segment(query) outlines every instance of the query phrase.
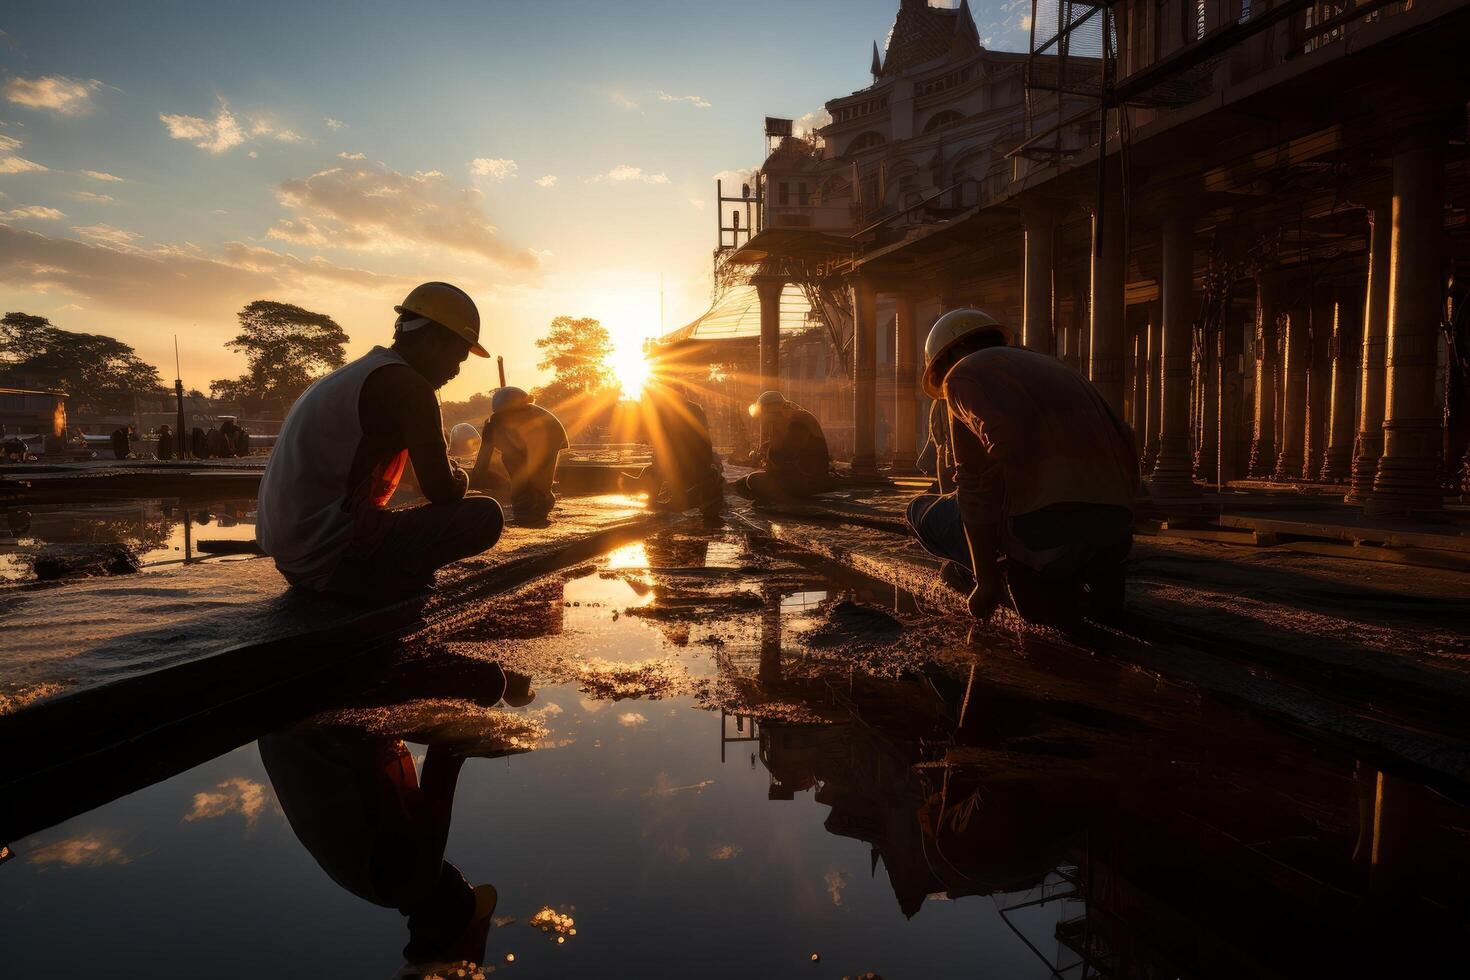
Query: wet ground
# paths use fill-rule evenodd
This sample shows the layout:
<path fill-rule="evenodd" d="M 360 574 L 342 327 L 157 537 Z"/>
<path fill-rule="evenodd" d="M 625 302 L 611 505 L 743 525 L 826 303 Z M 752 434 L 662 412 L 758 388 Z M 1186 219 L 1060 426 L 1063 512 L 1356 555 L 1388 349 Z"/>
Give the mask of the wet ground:
<path fill-rule="evenodd" d="M 0 870 L 6 975 L 379 977 L 490 972 L 520 976 L 1183 977 L 1417 975 L 1454 964 L 1470 924 L 1470 813 L 1448 796 L 1282 724 L 1132 668 L 1021 635 L 972 643 L 963 625 L 905 595 L 761 538 L 688 526 L 618 549 L 596 563 L 532 582 L 470 623 L 426 630 L 294 721 L 199 766 L 15 842 Z M 469 885 L 494 885 L 494 911 L 446 900 L 407 917 L 392 905 L 416 867 L 439 865 L 434 800 L 452 815 L 442 856 Z M 429 938 L 447 969 L 405 969 L 403 947 Z"/>
<path fill-rule="evenodd" d="M 71 574 L 108 574 L 108 554 L 120 545 L 142 567 L 160 566 L 201 557 L 200 544 L 217 541 L 243 544 L 255 540 L 254 501 L 246 499 L 181 500 L 177 498 L 141 498 L 0 507 L 0 585 L 36 581 L 38 560 L 43 562 L 40 577 L 46 577 L 46 559 Z M 96 570 L 85 567 L 101 561 Z"/>

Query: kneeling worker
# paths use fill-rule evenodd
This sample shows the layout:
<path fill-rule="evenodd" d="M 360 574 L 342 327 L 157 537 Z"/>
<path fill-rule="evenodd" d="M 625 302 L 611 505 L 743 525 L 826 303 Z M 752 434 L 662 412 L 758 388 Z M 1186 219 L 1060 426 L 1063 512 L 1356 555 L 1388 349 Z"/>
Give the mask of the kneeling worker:
<path fill-rule="evenodd" d="M 934 325 L 926 343 L 923 385 L 927 393 L 948 403 L 957 493 L 920 496 L 911 502 L 907 518 L 927 551 L 958 564 L 945 569 L 951 581 L 961 569 L 975 573 L 968 606 L 976 618 L 987 619 L 1001 598 L 1002 577 L 1017 611 L 1028 620 L 1068 626 L 1084 615 L 1103 616 L 1122 608 L 1125 560 L 1132 544 L 1132 509 L 1140 481 L 1133 434 L 1085 377 L 1051 356 L 1007 346 L 1005 330 L 981 310 L 963 309 L 944 314 Z"/>
<path fill-rule="evenodd" d="M 763 441 L 761 456 L 764 468 L 748 475 L 736 484 L 736 491 L 749 498 L 769 501 L 804 498 L 832 489 L 835 483 L 830 471 L 830 456 L 827 443 L 819 421 L 809 412 L 788 400 L 779 391 L 769 390 L 762 393 L 749 411 L 768 435 Z"/>
<path fill-rule="evenodd" d="M 493 547 L 502 532 L 503 514 L 495 499 L 467 492 L 468 476 L 449 460 L 435 391 L 455 377 L 469 354 L 488 356 L 479 343 L 480 321 L 474 302 L 465 292 L 447 283 L 433 282 L 416 287 L 398 308 L 392 347 L 378 347 L 314 383 L 293 405 L 277 439 L 260 487 L 257 533 L 259 543 L 291 583 L 311 589 L 373 596 L 399 594 L 426 589 L 438 568 Z M 409 460 L 428 504 L 401 510 L 386 509 Z"/>
<path fill-rule="evenodd" d="M 510 483 L 501 491 L 507 494 L 518 520 L 543 520 L 555 504 L 553 488 L 559 453 L 568 447 L 567 433 L 555 414 L 534 404 L 534 398 L 521 388 L 503 387 L 494 392 L 491 399 L 492 413 L 484 424 L 479 451 L 471 476 L 471 486 L 488 489 L 494 479 L 490 466 L 493 453 L 500 452 Z"/>

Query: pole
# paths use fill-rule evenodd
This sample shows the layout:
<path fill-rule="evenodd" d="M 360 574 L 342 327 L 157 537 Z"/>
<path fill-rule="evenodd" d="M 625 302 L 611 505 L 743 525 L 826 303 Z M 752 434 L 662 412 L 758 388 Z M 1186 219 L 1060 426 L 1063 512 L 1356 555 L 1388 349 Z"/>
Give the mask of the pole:
<path fill-rule="evenodd" d="M 503 355 L 497 355 L 497 365 L 500 387 L 505 388 L 507 384 L 504 364 Z"/>
<path fill-rule="evenodd" d="M 187 459 L 185 447 L 188 443 L 188 434 L 185 427 L 184 392 L 181 377 L 181 373 L 177 335 L 175 335 L 174 342 L 176 357 L 176 375 L 175 388 L 177 407 L 177 417 L 176 421 L 177 429 L 175 441 L 177 453 L 177 458 L 181 461 Z"/>

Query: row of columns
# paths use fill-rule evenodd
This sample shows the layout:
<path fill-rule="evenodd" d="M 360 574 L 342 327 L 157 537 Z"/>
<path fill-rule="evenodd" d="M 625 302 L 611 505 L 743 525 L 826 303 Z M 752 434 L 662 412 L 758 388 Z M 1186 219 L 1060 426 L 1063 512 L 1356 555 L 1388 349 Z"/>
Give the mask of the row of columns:
<path fill-rule="evenodd" d="M 1370 512 L 1395 512 L 1439 506 L 1440 432 L 1433 387 L 1440 306 L 1443 161 L 1437 130 L 1403 141 L 1394 152 L 1392 203 L 1372 209 L 1367 283 L 1361 294 L 1312 296 L 1304 309 L 1280 304 L 1271 276 L 1257 276 L 1255 309 L 1255 396 L 1248 472 L 1283 479 L 1351 480 L 1347 500 L 1362 502 Z M 1225 417 L 1219 406 L 1239 392 L 1224 368 L 1236 345 L 1225 340 L 1194 378 L 1194 219 L 1178 204 L 1165 212 L 1160 229 L 1160 299 L 1137 358 L 1155 367 L 1134 418 L 1147 424 L 1142 450 L 1153 459 L 1147 482 L 1154 496 L 1175 498 L 1196 495 L 1194 446 Z M 1125 382 L 1127 241 L 1120 176 L 1114 171 L 1105 182 L 1101 224 L 1094 218 L 1091 282 L 1086 299 L 1085 372 L 1110 405 L 1123 414 Z M 1078 345 L 1070 334 L 1058 345 L 1054 209 L 1038 205 L 1025 210 L 1022 344 L 1034 350 L 1075 359 Z M 862 276 L 853 279 L 855 474 L 876 475 L 877 286 Z M 910 470 L 917 454 L 917 303 L 912 293 L 895 292 L 895 468 Z M 783 282 L 757 281 L 761 312 L 761 387 L 779 387 L 779 299 Z"/>

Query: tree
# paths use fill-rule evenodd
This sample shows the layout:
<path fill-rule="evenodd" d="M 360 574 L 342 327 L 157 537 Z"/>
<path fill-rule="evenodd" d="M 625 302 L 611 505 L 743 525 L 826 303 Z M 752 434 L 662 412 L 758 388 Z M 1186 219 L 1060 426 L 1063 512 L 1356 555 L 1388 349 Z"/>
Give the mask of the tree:
<path fill-rule="evenodd" d="M 555 318 L 545 336 L 536 340 L 536 346 L 545 353 L 538 368 L 554 372 L 552 381 L 536 390 L 538 401 L 551 405 L 563 404 L 578 397 L 595 395 L 616 387 L 616 382 L 608 362 L 613 348 L 610 334 L 597 319 L 588 317 L 575 318 L 563 315 Z"/>
<path fill-rule="evenodd" d="M 7 369 L 20 376 L 39 377 L 69 393 L 69 410 L 75 414 L 126 414 L 133 410 L 133 395 L 157 395 L 163 388 L 156 368 L 140 359 L 130 345 L 111 337 L 68 331 L 55 327 L 47 318 L 11 311 L 0 320 L 0 354 Z"/>
<path fill-rule="evenodd" d="M 224 346 L 245 353 L 248 371 L 238 379 L 217 379 L 211 383 L 211 392 L 215 397 L 240 402 L 248 411 L 270 407 L 284 410 L 318 377 L 344 364 L 347 335 L 330 316 L 289 304 L 257 299 L 238 312 L 241 332 Z"/>

